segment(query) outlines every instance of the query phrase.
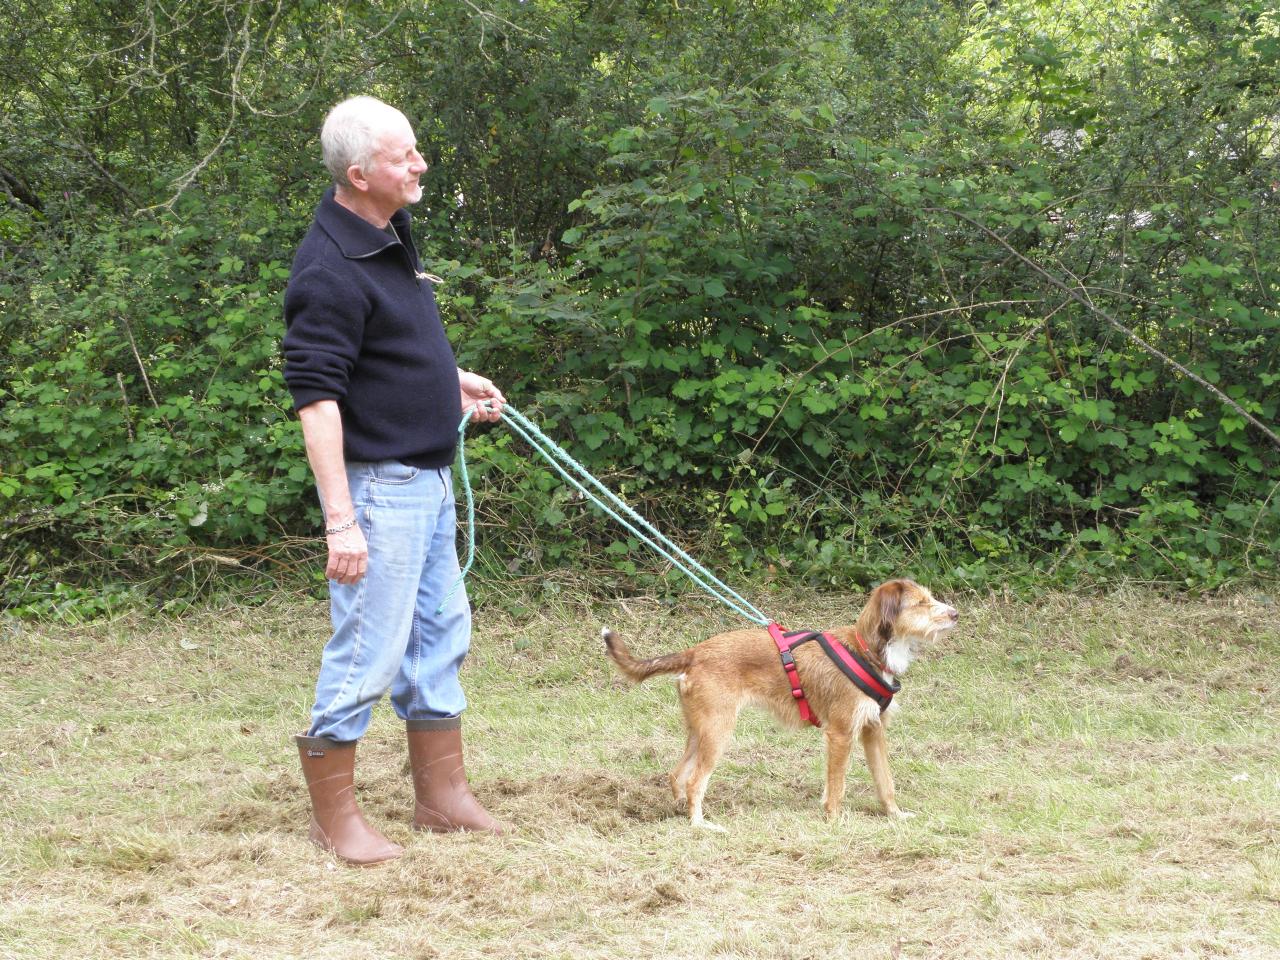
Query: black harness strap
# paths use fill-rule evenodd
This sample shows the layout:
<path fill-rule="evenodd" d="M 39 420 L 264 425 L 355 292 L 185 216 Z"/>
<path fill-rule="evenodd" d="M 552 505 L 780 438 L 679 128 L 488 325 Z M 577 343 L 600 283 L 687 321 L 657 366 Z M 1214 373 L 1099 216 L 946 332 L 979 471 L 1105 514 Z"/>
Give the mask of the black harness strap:
<path fill-rule="evenodd" d="M 896 693 L 902 688 L 897 679 L 886 682 L 880 673 L 866 658 L 829 635 L 818 631 L 802 630 L 784 634 L 789 640 L 794 637 L 800 638 L 789 644 L 791 649 L 814 638 L 826 654 L 858 689 L 877 703 L 882 713 L 887 709 Z"/>

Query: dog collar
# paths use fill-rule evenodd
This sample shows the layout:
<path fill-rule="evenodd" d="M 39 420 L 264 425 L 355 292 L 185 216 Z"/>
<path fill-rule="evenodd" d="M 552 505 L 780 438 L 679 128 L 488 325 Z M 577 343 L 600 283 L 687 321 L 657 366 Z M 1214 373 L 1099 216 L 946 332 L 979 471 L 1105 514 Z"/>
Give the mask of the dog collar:
<path fill-rule="evenodd" d="M 868 663 L 877 675 L 883 675 L 890 685 L 894 684 L 894 672 L 890 670 L 886 660 L 873 654 L 860 632 L 855 628 L 855 639 L 862 653 L 861 659 Z M 893 693 L 899 689 L 900 684 L 893 687 Z"/>

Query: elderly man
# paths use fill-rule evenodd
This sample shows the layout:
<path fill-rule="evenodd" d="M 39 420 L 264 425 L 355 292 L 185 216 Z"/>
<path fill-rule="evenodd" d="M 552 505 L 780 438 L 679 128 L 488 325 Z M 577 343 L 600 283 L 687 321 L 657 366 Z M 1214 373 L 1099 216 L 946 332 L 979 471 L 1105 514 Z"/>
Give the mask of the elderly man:
<path fill-rule="evenodd" d="M 284 375 L 298 412 L 325 519 L 332 636 L 323 652 L 310 728 L 296 739 L 312 803 L 311 840 L 354 865 L 395 859 L 403 851 L 366 822 L 354 800 L 354 749 L 370 723 L 372 707 L 389 689 L 396 714 L 405 721 L 416 799 L 413 823 L 415 829 L 503 831 L 470 793 L 463 766 L 460 715 L 467 704 L 457 676 L 471 639 L 469 604 L 460 590 L 439 615 L 436 611 L 459 573 L 455 544 L 455 507 L 450 474 L 463 409 L 475 407 L 474 420 L 497 420 L 505 398 L 489 380 L 458 368 L 437 311 L 431 276 L 422 270 L 404 207 L 421 199 L 420 175 L 427 169 L 408 121 L 401 112 L 372 97 L 355 97 L 332 108 L 321 132 L 323 158 L 333 180 L 295 257 L 285 299 Z"/>

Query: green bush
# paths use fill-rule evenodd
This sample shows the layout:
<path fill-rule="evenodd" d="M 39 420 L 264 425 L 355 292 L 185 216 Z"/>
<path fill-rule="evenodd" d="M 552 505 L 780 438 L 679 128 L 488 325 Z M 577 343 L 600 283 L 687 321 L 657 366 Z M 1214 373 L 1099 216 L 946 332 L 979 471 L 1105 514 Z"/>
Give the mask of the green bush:
<path fill-rule="evenodd" d="M 1240 412 L 1274 425 L 1280 396 L 1280 250 L 1274 114 L 1280 25 L 1265 3 L 1134 0 L 1114 9 L 1025 1 L 956 10 L 929 2 L 710 4 L 699 12 L 627 2 L 608 9 L 504 0 L 490 10 L 449 1 L 421 21 L 375 4 L 338 14 L 326 3 L 285 3 L 272 15 L 235 0 L 210 19 L 43 15 L 47 22 L 1 66 L 22 107 L 0 118 L 0 331 L 0 604 L 25 612 L 96 616 L 126 602 L 179 603 L 225 583 L 314 582 L 318 510 L 277 355 L 288 265 L 323 185 L 314 136 L 326 105 L 361 89 L 406 105 L 431 163 L 416 229 L 463 366 L 486 372 L 586 465 L 717 568 L 845 588 L 908 572 L 945 587 L 1139 579 L 1194 590 L 1275 574 L 1280 528 L 1276 445 Z M 483 570 L 504 578 L 586 567 L 615 585 L 652 586 L 653 564 L 497 427 L 472 439 Z M 1159 351 L 1226 393 L 1239 410 L 1151 353 Z M 370 61 L 415 66 L 368 83 Z"/>

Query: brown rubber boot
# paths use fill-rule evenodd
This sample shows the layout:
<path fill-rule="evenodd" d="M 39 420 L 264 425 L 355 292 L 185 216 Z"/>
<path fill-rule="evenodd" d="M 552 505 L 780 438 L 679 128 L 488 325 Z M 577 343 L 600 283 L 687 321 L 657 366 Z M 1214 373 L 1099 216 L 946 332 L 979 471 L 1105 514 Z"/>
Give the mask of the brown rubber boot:
<path fill-rule="evenodd" d="M 340 743 L 329 739 L 298 735 L 296 739 L 312 805 L 310 836 L 312 842 L 352 865 L 366 866 L 397 858 L 403 853 L 403 848 L 385 838 L 365 821 L 355 801 L 354 782 L 355 742 Z"/>
<path fill-rule="evenodd" d="M 461 718 L 438 720 L 411 720 L 406 723 L 409 754 L 416 799 L 413 825 L 415 829 L 435 832 L 478 831 L 502 834 L 511 830 L 490 816 L 472 794 L 467 783 L 462 754 Z"/>

